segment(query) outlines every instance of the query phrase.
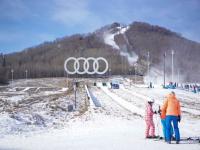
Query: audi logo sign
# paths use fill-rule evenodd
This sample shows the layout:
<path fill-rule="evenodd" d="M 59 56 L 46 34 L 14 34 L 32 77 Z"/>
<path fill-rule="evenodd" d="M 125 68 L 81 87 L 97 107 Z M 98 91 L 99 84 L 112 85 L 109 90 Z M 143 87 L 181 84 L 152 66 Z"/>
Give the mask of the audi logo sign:
<path fill-rule="evenodd" d="M 108 63 L 106 59 L 102 57 L 94 58 L 95 57 L 90 57 L 86 58 L 82 57 L 77 58 L 73 57 L 69 57 L 69 58 L 65 60 L 64 67 L 65 71 L 69 74 L 91 74 L 89 75 L 96 74 L 105 74 L 108 70 Z M 103 71 L 99 71 L 100 66 L 99 62 L 102 61 L 105 63 L 105 69 Z M 75 71 L 71 71 L 68 69 L 68 65 L 71 60 L 74 64 L 73 65 L 73 70 Z M 83 71 L 80 71 L 80 61 L 83 61 Z M 92 62 L 92 71 L 89 71 L 90 63 L 91 60 Z"/>

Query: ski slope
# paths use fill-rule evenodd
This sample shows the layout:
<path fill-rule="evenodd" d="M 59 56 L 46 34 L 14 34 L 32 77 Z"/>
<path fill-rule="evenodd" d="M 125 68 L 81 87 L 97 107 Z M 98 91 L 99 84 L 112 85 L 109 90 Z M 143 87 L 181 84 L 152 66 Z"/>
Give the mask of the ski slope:
<path fill-rule="evenodd" d="M 103 115 L 93 115 L 93 120 L 87 121 L 85 122 L 81 121 L 77 121 L 71 124 L 67 128 L 59 130 L 50 131 L 46 133 L 35 135 L 30 136 L 32 137 L 20 137 L 16 139 L 15 137 L 11 137 L 4 139 L 0 141 L 1 149 L 5 148 L 6 149 L 11 149 L 15 146 L 15 149 L 38 150 L 44 150 L 42 149 L 53 150 L 57 149 L 62 150 L 68 149 L 77 150 L 103 150 L 101 149 L 108 150 L 123 150 L 121 149 L 129 150 L 133 149 L 138 150 L 145 150 L 148 146 L 148 149 L 159 149 L 162 147 L 163 150 L 169 150 L 173 149 L 180 150 L 185 150 L 189 149 L 194 150 L 199 150 L 199 145 L 182 144 L 178 145 L 174 144 L 169 145 L 161 141 L 145 140 L 143 136 L 143 130 L 144 123 L 140 120 L 135 119 L 135 120 L 128 121 L 111 117 L 107 117 Z"/>
<path fill-rule="evenodd" d="M 199 150 L 200 146 L 199 144 L 188 144 L 183 142 L 179 145 L 173 144 L 169 145 L 162 141 L 148 140 L 144 138 L 145 124 L 143 117 L 145 104 L 148 98 L 154 98 L 156 101 L 156 105 L 154 109 L 163 102 L 164 98 L 171 90 L 164 90 L 159 88 L 151 89 L 146 88 L 143 86 L 139 87 L 133 86 L 123 86 L 119 89 L 111 89 L 107 87 L 103 87 L 100 83 L 98 87 L 88 86 L 86 91 L 85 87 L 77 93 L 78 99 L 78 105 L 85 101 L 85 96 L 86 92 L 92 93 L 92 97 L 96 98 L 100 104 L 101 107 L 96 107 L 92 100 L 90 99 L 87 111 L 82 113 L 72 112 L 72 114 L 58 110 L 54 110 L 54 116 L 47 115 L 47 112 L 51 112 L 49 107 L 44 107 L 46 103 L 44 100 L 28 108 L 33 110 L 43 117 L 48 117 L 48 123 L 51 123 L 51 119 L 55 124 L 51 126 L 44 127 L 36 128 L 32 125 L 32 127 L 22 123 L 20 120 L 17 121 L 12 118 L 5 112 L 1 112 L 0 121 L 0 149 L 5 150 L 41 150 L 45 149 L 49 150 L 53 150 L 57 149 L 62 150 L 70 149 L 75 150 L 123 150 L 121 149 L 130 150 L 134 149 L 139 150 L 144 150 L 148 147 L 149 150 L 153 150 L 162 148 L 162 150 L 169 150 L 173 149 L 180 150 L 185 150 L 189 149 L 194 150 Z M 198 114 L 198 104 L 199 102 L 198 95 L 189 95 L 183 91 L 176 91 L 178 99 L 180 95 L 181 102 L 183 102 L 185 110 L 182 115 L 182 120 L 180 126 L 181 137 L 196 136 L 200 136 L 200 122 Z M 61 96 L 52 104 L 62 104 L 61 107 L 66 102 L 74 100 L 72 95 L 66 96 Z M 156 129 L 156 134 L 162 135 L 159 117 L 155 115 L 154 118 Z M 23 110 L 22 113 L 17 113 L 25 121 L 30 118 L 24 115 Z M 59 92 L 68 90 L 63 87 L 57 90 Z M 189 102 L 195 102 L 196 107 L 192 107 Z M 26 93 L 28 89 L 25 87 L 22 93 Z M 6 128 L 12 129 L 7 131 Z M 79 105 L 80 109 L 83 105 Z M 25 98 L 28 95 L 24 94 Z M 16 131 L 13 134 L 12 130 Z M 0 99 L 3 99 L 2 95 Z M 198 98 L 195 101 L 194 98 Z"/>

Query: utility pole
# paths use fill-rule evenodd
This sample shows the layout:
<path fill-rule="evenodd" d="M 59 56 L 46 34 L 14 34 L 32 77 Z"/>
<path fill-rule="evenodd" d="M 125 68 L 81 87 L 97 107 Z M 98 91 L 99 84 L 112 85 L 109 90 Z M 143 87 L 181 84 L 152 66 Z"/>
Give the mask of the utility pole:
<path fill-rule="evenodd" d="M 28 71 L 29 70 L 25 70 L 25 73 L 26 79 L 27 81 Z"/>
<path fill-rule="evenodd" d="M 180 72 L 178 68 L 178 84 L 180 81 Z"/>
<path fill-rule="evenodd" d="M 131 68 L 129 68 L 129 78 L 130 82 L 129 80 L 130 84 L 130 88 L 131 86 Z"/>
<path fill-rule="evenodd" d="M 172 59 L 172 81 L 171 81 L 173 84 L 174 80 L 174 76 L 173 78 L 174 72 L 174 50 L 171 51 Z"/>
<path fill-rule="evenodd" d="M 124 75 L 124 65 L 123 56 L 121 56 L 122 64 L 122 75 Z"/>
<path fill-rule="evenodd" d="M 134 72 L 135 74 L 134 75 L 134 80 L 136 85 L 136 76 L 137 64 L 134 65 L 135 69 L 134 67 Z"/>
<path fill-rule="evenodd" d="M 14 71 L 15 70 L 11 69 L 11 77 L 12 75 L 11 79 L 12 78 L 11 82 L 12 80 L 12 86 L 13 84 L 13 80 L 14 74 L 13 76 Z"/>
<path fill-rule="evenodd" d="M 112 75 L 112 56 L 110 56 L 110 68 L 109 70 L 110 74 L 110 78 Z"/>
<path fill-rule="evenodd" d="M 109 76 L 111 79 L 111 67 L 109 70 Z"/>
<path fill-rule="evenodd" d="M 77 102 L 76 97 L 77 85 L 75 79 L 73 82 L 74 94 L 75 98 L 74 105 L 76 110 L 77 105 L 76 102 L 77 104 L 76 100 Z"/>
<path fill-rule="evenodd" d="M 68 82 L 68 72 L 67 75 L 67 87 L 69 87 Z"/>
<path fill-rule="evenodd" d="M 148 50 L 148 56 L 147 54 L 148 58 L 147 56 L 148 69 L 148 82 L 150 82 L 150 70 L 149 72 L 150 68 L 150 54 Z"/>
<path fill-rule="evenodd" d="M 166 66 L 165 62 L 166 56 L 166 51 L 164 54 L 164 87 L 165 89 L 166 81 Z"/>

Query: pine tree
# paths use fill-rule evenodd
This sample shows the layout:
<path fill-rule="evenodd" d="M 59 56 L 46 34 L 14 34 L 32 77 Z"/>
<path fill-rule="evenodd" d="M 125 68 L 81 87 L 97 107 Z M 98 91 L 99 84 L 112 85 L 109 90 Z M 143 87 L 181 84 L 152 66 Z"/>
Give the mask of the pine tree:
<path fill-rule="evenodd" d="M 3 59 L 2 66 L 5 67 L 6 67 L 6 60 L 5 55 L 3 55 Z"/>
<path fill-rule="evenodd" d="M 3 65 L 3 53 L 0 53 L 0 64 Z"/>
<path fill-rule="evenodd" d="M 8 68 L 6 66 L 6 59 L 5 54 L 4 56 L 1 52 L 0 57 L 0 84 L 8 84 L 8 76 L 9 78 Z"/>

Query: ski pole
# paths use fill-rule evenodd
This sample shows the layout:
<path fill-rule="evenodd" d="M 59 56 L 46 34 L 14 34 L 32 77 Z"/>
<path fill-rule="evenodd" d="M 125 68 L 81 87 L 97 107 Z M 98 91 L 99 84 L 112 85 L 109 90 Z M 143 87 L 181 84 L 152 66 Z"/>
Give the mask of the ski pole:
<path fill-rule="evenodd" d="M 158 108 L 157 119 L 157 123 L 158 135 L 160 138 L 160 130 L 159 121 L 160 121 L 159 118 L 160 113 L 159 115 L 160 109 L 160 104 Z"/>
<path fill-rule="evenodd" d="M 159 124 L 159 120 L 158 113 L 156 116 L 157 120 L 156 118 L 157 122 L 157 133 L 160 138 L 160 135 Z"/>

